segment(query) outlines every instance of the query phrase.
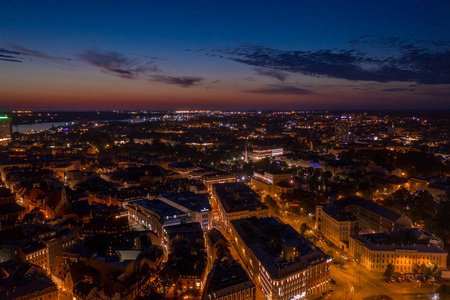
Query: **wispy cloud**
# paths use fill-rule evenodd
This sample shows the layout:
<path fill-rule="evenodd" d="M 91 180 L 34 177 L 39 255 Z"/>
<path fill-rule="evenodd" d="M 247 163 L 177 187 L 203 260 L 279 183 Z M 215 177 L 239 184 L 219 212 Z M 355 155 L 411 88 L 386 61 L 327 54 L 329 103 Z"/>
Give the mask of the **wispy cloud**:
<path fill-rule="evenodd" d="M 270 70 L 295 73 L 318 77 L 328 77 L 356 81 L 393 82 L 391 81 L 413 82 L 424 84 L 450 84 L 450 43 L 446 41 L 420 41 L 402 40 L 398 38 L 381 38 L 370 36 L 366 36 L 351 42 L 352 49 L 323 49 L 312 51 L 287 51 L 262 46 L 246 45 L 235 48 L 216 49 L 210 52 L 210 56 L 219 57 L 223 56 L 233 61 L 255 67 L 259 70 Z M 378 53 L 368 49 L 381 47 L 386 51 Z"/>
<path fill-rule="evenodd" d="M 39 51 L 26 48 L 21 46 L 15 45 L 14 44 L 11 48 L 20 52 L 20 53 L 35 57 L 53 61 L 59 61 L 63 59 L 64 58 L 59 58 L 48 54 L 44 52 Z"/>
<path fill-rule="evenodd" d="M 177 85 L 183 87 L 189 87 L 198 85 L 200 82 L 204 80 L 202 77 L 192 76 L 176 76 L 156 75 L 152 75 L 149 80 L 153 82 L 157 82 L 166 84 Z"/>
<path fill-rule="evenodd" d="M 5 48 L 0 48 L 0 59 L 1 61 L 16 62 L 22 62 L 23 60 L 21 56 L 26 55 L 28 54 L 17 51 Z"/>
<path fill-rule="evenodd" d="M 257 68 L 252 69 L 258 74 L 258 75 L 271 77 L 277 79 L 282 82 L 284 82 L 288 76 L 288 73 L 282 71 L 271 69 Z"/>
<path fill-rule="evenodd" d="M 402 92 L 411 91 L 415 91 L 415 89 L 407 88 L 392 88 L 388 89 L 384 89 L 380 91 L 389 92 Z"/>
<path fill-rule="evenodd" d="M 276 94 L 281 95 L 303 95 L 314 94 L 311 90 L 299 88 L 294 86 L 284 85 L 267 85 L 267 86 L 260 88 L 249 90 L 245 90 L 244 92 L 248 93 L 252 93 L 267 94 L 272 95 Z"/>
<path fill-rule="evenodd" d="M 155 64 L 154 61 L 150 61 L 142 63 L 138 58 L 130 58 L 121 53 L 110 51 L 100 52 L 91 50 L 87 50 L 78 56 L 82 59 L 82 60 L 89 64 L 102 70 L 102 72 L 123 78 L 130 79 L 137 79 L 150 74 L 162 72 Z"/>

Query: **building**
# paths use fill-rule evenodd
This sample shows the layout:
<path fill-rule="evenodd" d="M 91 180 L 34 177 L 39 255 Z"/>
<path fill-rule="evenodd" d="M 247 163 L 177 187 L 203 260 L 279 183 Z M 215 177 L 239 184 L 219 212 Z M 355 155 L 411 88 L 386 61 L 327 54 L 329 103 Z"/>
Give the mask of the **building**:
<path fill-rule="evenodd" d="M 211 206 L 209 202 L 209 195 L 205 193 L 196 194 L 192 192 L 184 192 L 182 193 L 178 193 L 164 194 L 157 199 L 162 201 L 188 214 L 192 221 L 197 222 L 201 224 L 203 230 L 208 230 L 212 228 L 212 211 Z"/>
<path fill-rule="evenodd" d="M 202 299 L 205 300 L 226 300 L 230 299 L 239 300 L 255 300 L 256 298 L 255 285 L 248 276 L 243 268 L 236 260 L 225 257 L 222 259 L 217 259 L 214 263 L 212 271 L 208 274 Z"/>
<path fill-rule="evenodd" d="M 373 202 L 359 197 L 354 196 L 336 200 L 326 205 L 318 205 L 316 208 L 316 229 L 320 231 L 324 236 L 327 239 L 340 248 L 344 250 L 348 249 L 348 244 L 349 236 L 360 232 L 371 233 L 381 232 L 389 230 L 410 228 L 412 224 L 412 220 L 406 216 L 396 213 Z"/>
<path fill-rule="evenodd" d="M 53 268 L 56 258 L 61 255 L 63 251 L 69 248 L 75 244 L 78 238 L 78 233 L 68 229 L 64 229 L 59 231 L 52 231 L 48 233 L 41 234 L 39 237 L 41 242 L 47 246 L 48 263 L 50 268 Z"/>
<path fill-rule="evenodd" d="M 349 130 L 350 123 L 346 120 L 344 121 L 340 121 L 336 123 L 335 128 L 335 140 L 339 143 L 345 143 L 345 144 L 349 143 L 350 139 L 350 128 Z"/>
<path fill-rule="evenodd" d="M 181 224 L 169 226 L 164 227 L 163 234 L 164 245 L 166 249 L 166 253 L 170 252 L 174 249 L 178 247 L 188 246 L 193 249 L 200 251 L 205 249 L 205 242 L 203 232 L 200 223 L 196 222 L 189 223 Z"/>
<path fill-rule="evenodd" d="M 193 292 L 195 289 L 201 296 L 207 276 L 206 268 L 207 260 L 204 254 L 200 251 L 193 249 L 190 251 L 177 251 L 170 253 L 167 262 L 164 267 L 163 272 L 173 272 L 181 274 L 178 279 L 174 284 L 179 287 L 180 296 L 187 291 Z"/>
<path fill-rule="evenodd" d="M 433 197 L 436 202 L 446 201 L 450 194 L 450 177 L 446 176 L 434 176 L 436 177 L 424 178 L 410 178 L 408 184 L 409 182 L 409 191 L 413 193 L 420 191 L 428 191 Z"/>
<path fill-rule="evenodd" d="M 16 300 L 40 300 L 44 299 L 53 300 L 57 300 L 59 297 L 57 286 L 51 279 L 47 277 L 44 270 L 37 266 L 29 263 L 6 262 L 0 266 L 0 271 L 2 274 L 2 279 L 0 279 L 1 299 Z"/>
<path fill-rule="evenodd" d="M 317 248 L 309 241 L 303 237 L 291 226 L 283 223 L 277 218 L 253 218 L 234 220 L 230 221 L 231 231 L 231 238 L 250 276 L 254 282 L 259 284 L 266 298 L 277 300 L 303 299 L 310 295 L 324 291 L 329 288 L 329 279 L 331 258 Z"/>
<path fill-rule="evenodd" d="M 360 235 L 352 235 L 349 239 L 349 252 L 363 265 L 371 271 L 385 271 L 388 264 L 394 265 L 395 272 L 404 273 L 412 273 L 412 268 L 414 264 L 420 265 L 429 263 L 433 263 L 441 269 L 447 268 L 447 258 L 448 254 L 441 246 L 441 242 L 429 233 L 423 230 L 416 228 L 409 228 L 411 229 L 396 230 L 380 233 Z"/>
<path fill-rule="evenodd" d="M 88 235 L 92 234 L 96 235 L 101 234 L 118 234 L 123 233 L 129 231 L 128 217 L 119 215 L 113 216 L 109 216 L 99 215 L 95 217 L 90 219 L 88 223 L 83 223 L 83 235 Z"/>
<path fill-rule="evenodd" d="M 221 232 L 217 228 L 213 228 L 205 234 L 205 241 L 207 253 L 208 260 L 207 271 L 211 271 L 213 264 L 215 260 L 224 256 L 229 253 L 228 242 Z"/>
<path fill-rule="evenodd" d="M 203 183 L 206 187 L 208 191 L 208 192 L 212 192 L 213 186 L 215 184 L 228 183 L 232 183 L 236 182 L 236 175 L 225 172 L 218 172 L 218 173 L 206 175 L 202 177 L 202 181 Z"/>
<path fill-rule="evenodd" d="M 163 228 L 167 226 L 179 224 L 183 222 L 191 222 L 188 214 L 160 200 L 156 199 L 152 200 L 145 199 L 126 203 L 126 207 L 128 211 L 128 215 L 130 219 L 148 229 L 158 235 L 162 240 L 163 236 Z"/>
<path fill-rule="evenodd" d="M 37 265 L 46 271 L 50 273 L 49 262 L 49 257 L 47 251 L 47 246 L 40 242 L 33 242 L 28 244 L 24 247 L 18 250 L 17 251 L 17 260 L 20 262 L 28 262 Z"/>
<path fill-rule="evenodd" d="M 0 146 L 5 146 L 11 142 L 12 138 L 12 131 L 11 118 L 7 116 L 3 115 L 0 115 Z"/>
<path fill-rule="evenodd" d="M 283 154 L 283 148 L 279 147 L 260 147 L 262 148 L 257 148 L 253 149 L 252 153 L 253 159 L 257 160 L 269 157 L 282 156 Z"/>
<path fill-rule="evenodd" d="M 256 217 L 262 218 L 269 216 L 269 210 L 267 206 L 261 203 L 260 196 L 243 182 L 239 182 L 235 183 L 231 183 L 215 184 L 213 187 L 213 195 L 219 209 L 220 221 L 221 219 L 223 228 L 229 229 L 230 221 L 243 218 Z"/>
<path fill-rule="evenodd" d="M 277 172 L 274 171 L 270 172 L 265 171 L 264 173 L 258 172 L 255 171 L 251 179 L 251 184 L 254 188 L 257 191 L 264 194 L 268 194 L 273 197 L 275 196 L 279 196 L 283 193 L 288 193 L 293 192 L 294 189 L 291 183 L 292 182 L 292 177 L 290 173 L 282 172 L 283 171 Z"/>

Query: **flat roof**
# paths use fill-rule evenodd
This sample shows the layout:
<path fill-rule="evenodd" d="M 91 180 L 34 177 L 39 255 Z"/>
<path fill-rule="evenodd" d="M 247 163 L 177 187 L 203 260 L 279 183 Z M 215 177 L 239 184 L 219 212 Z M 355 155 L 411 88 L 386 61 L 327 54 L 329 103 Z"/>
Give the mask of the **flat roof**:
<path fill-rule="evenodd" d="M 167 199 L 171 201 L 192 211 L 198 212 L 202 212 L 211 211 L 211 207 L 209 201 L 209 195 L 205 193 L 196 194 L 192 192 L 184 192 L 180 193 L 174 193 L 162 194 L 161 197 Z"/>
<path fill-rule="evenodd" d="M 140 206 L 145 209 L 149 210 L 155 213 L 159 216 L 163 218 L 169 216 L 180 215 L 184 215 L 185 213 L 174 207 L 160 200 L 156 199 L 152 200 L 146 199 L 141 199 L 143 200 L 139 200 L 131 202 L 129 203 L 134 204 Z"/>
<path fill-rule="evenodd" d="M 252 218 L 232 220 L 231 224 L 235 229 L 244 242 L 252 251 L 273 279 L 280 279 L 308 268 L 309 266 L 324 262 L 330 258 L 305 238 L 289 225 L 282 222 L 277 218 L 272 217 L 264 218 L 258 218 L 252 217 Z M 285 247 L 294 247 L 298 255 L 287 260 L 282 258 L 278 252 Z"/>

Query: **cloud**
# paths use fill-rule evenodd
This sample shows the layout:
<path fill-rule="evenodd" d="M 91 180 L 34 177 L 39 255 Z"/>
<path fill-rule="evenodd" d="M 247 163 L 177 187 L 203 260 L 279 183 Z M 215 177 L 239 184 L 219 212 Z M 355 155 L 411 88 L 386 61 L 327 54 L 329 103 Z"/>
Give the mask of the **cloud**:
<path fill-rule="evenodd" d="M 415 91 L 415 89 L 401 88 L 392 88 L 388 89 L 384 89 L 380 91 L 389 92 L 400 92 L 411 91 Z"/>
<path fill-rule="evenodd" d="M 254 67 L 258 70 L 269 70 L 302 74 L 317 77 L 326 77 L 357 81 L 392 82 L 392 81 L 411 82 L 434 85 L 450 83 L 450 43 L 446 41 L 435 42 L 403 40 L 395 37 L 391 38 L 380 38 L 376 36 L 366 36 L 351 42 L 352 49 L 323 49 L 312 51 L 304 51 L 300 50 L 292 51 L 281 50 L 262 46 L 246 45 L 235 48 L 224 48 L 211 51 L 209 55 L 215 57 L 223 56 L 227 59 Z M 372 49 L 377 45 L 386 51 L 376 52 L 364 48 L 366 43 Z"/>
<path fill-rule="evenodd" d="M 267 94 L 272 95 L 276 94 L 281 95 L 304 95 L 313 94 L 313 92 L 309 90 L 287 85 L 267 85 L 266 87 L 243 91 L 247 93 L 252 93 Z"/>
<path fill-rule="evenodd" d="M 25 54 L 31 56 L 45 59 L 53 61 L 57 61 L 63 58 L 54 57 L 44 52 L 39 51 L 26 48 L 21 46 L 15 45 L 14 45 L 10 47 L 13 49 L 19 51 L 23 54 Z"/>
<path fill-rule="evenodd" d="M 258 75 L 271 77 L 277 79 L 282 82 L 284 82 L 288 76 L 288 73 L 276 70 L 271 69 L 257 68 L 252 69 L 258 74 Z"/>
<path fill-rule="evenodd" d="M 95 67 L 101 68 L 102 72 L 123 78 L 130 79 L 137 79 L 149 74 L 162 72 L 161 71 L 152 61 L 142 63 L 137 59 L 132 59 L 122 54 L 113 51 L 99 52 L 90 50 L 86 50 L 81 54 L 79 56 L 82 60 Z"/>
<path fill-rule="evenodd" d="M 9 49 L 4 48 L 0 48 L 0 60 L 2 61 L 17 62 L 21 62 L 23 61 L 21 57 L 22 56 L 26 55 L 28 54 L 17 51 Z"/>
<path fill-rule="evenodd" d="M 156 75 L 152 75 L 149 80 L 153 82 L 157 82 L 166 84 L 177 85 L 183 87 L 189 87 L 198 85 L 200 82 L 204 80 L 202 77 L 190 76 L 176 76 Z"/>

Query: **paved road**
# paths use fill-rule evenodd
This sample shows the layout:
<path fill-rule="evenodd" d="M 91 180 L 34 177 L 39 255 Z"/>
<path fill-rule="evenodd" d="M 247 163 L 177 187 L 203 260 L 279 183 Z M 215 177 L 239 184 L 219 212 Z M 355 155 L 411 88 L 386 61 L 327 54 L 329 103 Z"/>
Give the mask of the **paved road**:
<path fill-rule="evenodd" d="M 343 268 L 333 265 L 331 269 L 331 277 L 336 280 L 335 291 L 333 294 L 333 299 L 341 299 L 345 300 L 360 299 L 371 296 L 383 294 L 391 296 L 394 299 L 404 300 L 417 299 L 432 299 L 433 284 L 419 284 L 415 282 L 389 283 L 384 282 L 380 273 L 370 272 L 366 268 L 354 263 L 349 263 Z"/>

